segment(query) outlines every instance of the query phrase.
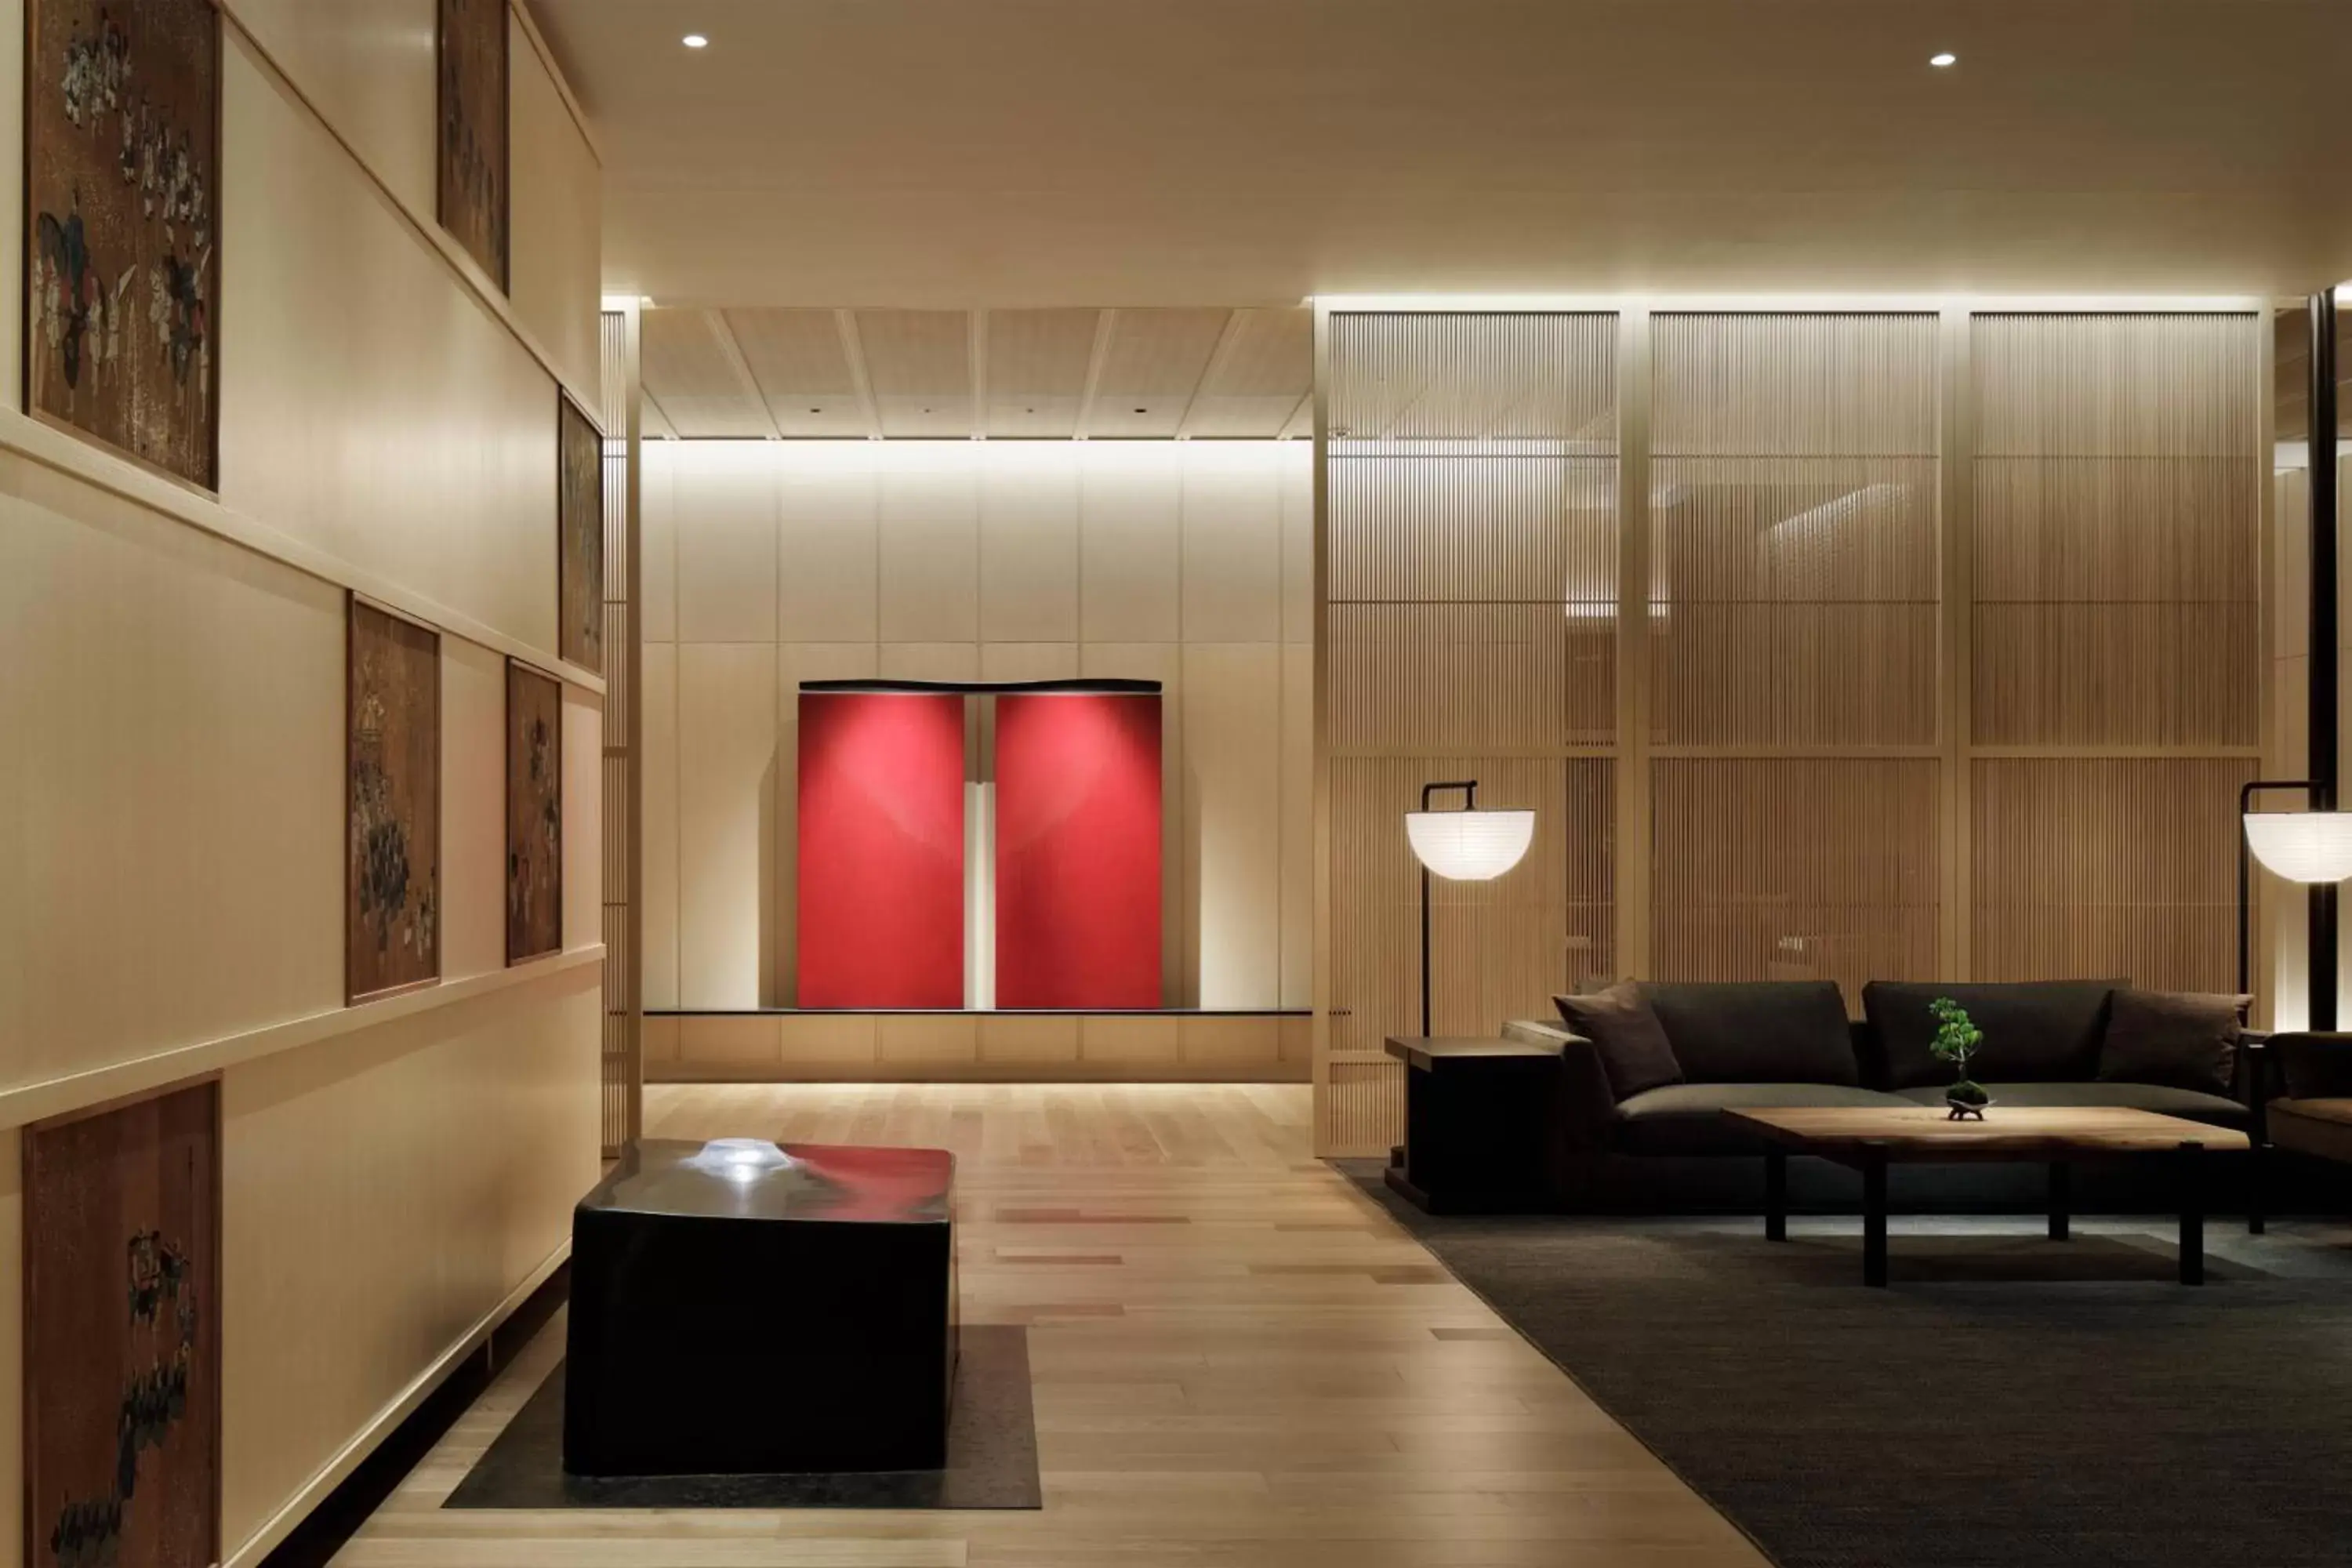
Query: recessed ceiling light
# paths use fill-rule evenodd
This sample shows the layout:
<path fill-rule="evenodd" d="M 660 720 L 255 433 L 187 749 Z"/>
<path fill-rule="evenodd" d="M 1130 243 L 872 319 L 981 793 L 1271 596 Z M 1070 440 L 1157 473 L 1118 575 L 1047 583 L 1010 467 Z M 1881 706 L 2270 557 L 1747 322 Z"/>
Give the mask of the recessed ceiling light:
<path fill-rule="evenodd" d="M 690 33 L 683 37 L 681 41 L 686 47 L 692 49 L 700 49 L 706 47 L 709 43 L 708 37 L 698 33 Z"/>
<path fill-rule="evenodd" d="M 1930 58 L 1929 64 L 1937 68 L 1945 68 L 1957 65 L 1958 56 L 1950 52 L 1939 52 Z"/>

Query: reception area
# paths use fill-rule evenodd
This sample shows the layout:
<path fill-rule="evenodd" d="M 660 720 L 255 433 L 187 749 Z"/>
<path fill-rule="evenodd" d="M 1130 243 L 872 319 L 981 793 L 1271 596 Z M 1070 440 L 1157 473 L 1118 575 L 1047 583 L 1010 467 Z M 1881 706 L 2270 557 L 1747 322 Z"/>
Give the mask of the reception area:
<path fill-rule="evenodd" d="M 2326 0 L 1561 5 L 836 0 L 9 0 L 17 17 L 9 374 L 0 378 L 0 1538 L 27 1568 L 598 1567 L 1397 1568 L 2334 1564 L 2352 1530 L 2352 1063 L 2341 531 L 2352 358 L 2345 16 Z"/>

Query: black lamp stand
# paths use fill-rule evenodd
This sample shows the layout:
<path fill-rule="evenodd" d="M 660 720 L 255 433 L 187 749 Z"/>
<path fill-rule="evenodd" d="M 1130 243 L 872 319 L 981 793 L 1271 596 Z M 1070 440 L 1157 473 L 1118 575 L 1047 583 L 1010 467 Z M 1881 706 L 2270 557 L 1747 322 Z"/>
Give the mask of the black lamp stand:
<path fill-rule="evenodd" d="M 1423 1038 L 1432 1037 L 1431 974 L 1431 871 L 1424 861 L 1420 871 L 1421 999 L 1421 1034 Z M 1421 811 L 1429 812 L 1434 793 L 1460 790 L 1465 794 L 1465 810 L 1475 810 L 1476 780 L 1432 783 L 1423 785 L 1421 795 Z"/>

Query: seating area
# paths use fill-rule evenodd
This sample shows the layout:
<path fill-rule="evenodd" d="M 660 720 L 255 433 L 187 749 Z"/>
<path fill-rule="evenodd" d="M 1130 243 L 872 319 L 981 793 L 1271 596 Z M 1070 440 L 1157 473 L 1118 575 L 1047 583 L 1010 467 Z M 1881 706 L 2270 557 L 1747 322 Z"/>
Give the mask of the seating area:
<path fill-rule="evenodd" d="M 2135 1109 L 2241 1130 L 2251 1124 L 2248 1037 L 2240 1023 L 2241 998 L 2158 994 L 2105 981 L 1949 985 L 1873 982 L 1862 991 L 1863 1016 L 1852 1022 L 1833 981 L 1622 984 L 1597 994 L 1558 998 L 1561 1022 L 1517 1021 L 1505 1026 L 1507 1038 L 1558 1045 L 1561 1054 L 1559 1113 L 1571 1161 L 1651 1155 L 1756 1155 L 1761 1149 L 1722 1113 L 1741 1109 L 1941 1105 L 1953 1074 L 1928 1053 L 1936 1026 L 1927 1004 L 1947 996 L 1965 1006 L 1987 1037 L 1978 1075 L 1999 1106 Z"/>

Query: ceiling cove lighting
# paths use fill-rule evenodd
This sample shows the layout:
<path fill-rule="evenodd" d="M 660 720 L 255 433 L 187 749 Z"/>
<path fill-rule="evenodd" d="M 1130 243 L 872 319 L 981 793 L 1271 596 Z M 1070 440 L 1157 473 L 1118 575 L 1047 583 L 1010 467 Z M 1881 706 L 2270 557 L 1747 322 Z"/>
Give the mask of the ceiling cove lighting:
<path fill-rule="evenodd" d="M 1948 68 L 1957 64 L 1958 58 L 1956 54 L 1948 51 L 1937 53 L 1930 58 L 1929 64 L 1937 68 Z"/>
<path fill-rule="evenodd" d="M 683 46 L 690 49 L 701 49 L 708 47 L 709 40 L 706 36 L 697 33 L 689 33 L 681 39 Z"/>

